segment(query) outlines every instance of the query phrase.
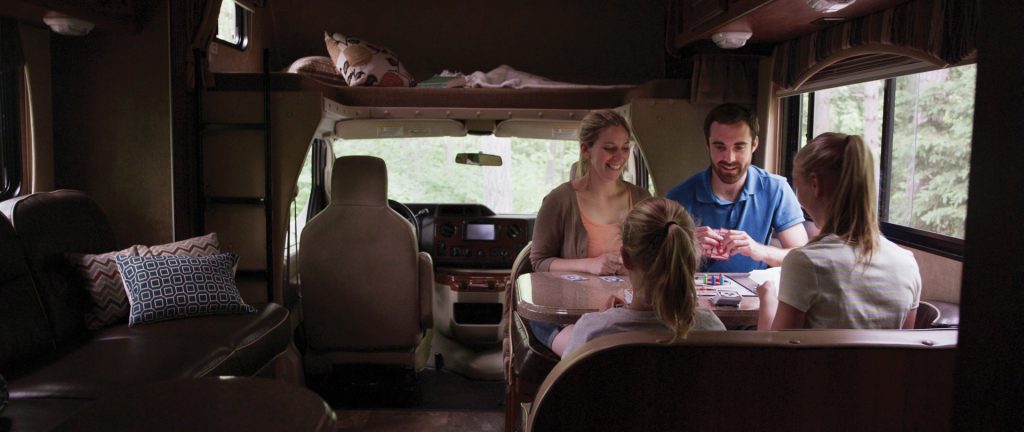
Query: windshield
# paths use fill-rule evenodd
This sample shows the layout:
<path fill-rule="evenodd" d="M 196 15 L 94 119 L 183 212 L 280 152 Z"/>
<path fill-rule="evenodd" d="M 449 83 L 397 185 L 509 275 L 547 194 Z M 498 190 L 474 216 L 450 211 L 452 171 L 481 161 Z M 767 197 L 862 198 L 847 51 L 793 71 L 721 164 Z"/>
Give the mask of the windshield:
<path fill-rule="evenodd" d="M 407 203 L 471 203 L 482 204 L 499 214 L 522 214 L 535 213 L 539 208 L 543 197 L 553 188 L 569 179 L 569 167 L 579 158 L 578 141 L 532 139 L 469 135 L 461 137 L 399 138 L 347 140 L 336 139 L 333 144 L 334 153 L 338 157 L 350 155 L 370 155 L 384 159 L 388 169 L 388 198 Z M 474 166 L 455 163 L 455 154 L 478 152 L 499 155 L 502 159 L 502 166 Z"/>

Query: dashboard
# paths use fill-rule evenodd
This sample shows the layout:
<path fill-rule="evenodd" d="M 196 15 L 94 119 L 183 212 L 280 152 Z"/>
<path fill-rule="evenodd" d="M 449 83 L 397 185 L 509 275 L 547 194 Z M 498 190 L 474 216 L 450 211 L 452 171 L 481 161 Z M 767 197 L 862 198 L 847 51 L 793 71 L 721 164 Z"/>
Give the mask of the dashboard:
<path fill-rule="evenodd" d="M 531 215 L 497 215 L 485 206 L 477 204 L 407 204 L 416 214 L 421 227 L 420 250 L 430 253 L 436 265 L 475 268 L 511 268 L 516 257 L 532 238 L 532 230 L 535 217 Z"/>

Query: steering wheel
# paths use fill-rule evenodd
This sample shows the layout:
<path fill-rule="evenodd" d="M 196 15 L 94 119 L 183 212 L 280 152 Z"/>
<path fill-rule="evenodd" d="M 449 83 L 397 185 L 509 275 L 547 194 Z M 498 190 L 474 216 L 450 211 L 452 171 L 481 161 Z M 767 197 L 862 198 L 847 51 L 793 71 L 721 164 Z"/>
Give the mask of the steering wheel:
<path fill-rule="evenodd" d="M 417 246 L 418 247 L 421 236 L 420 235 L 420 226 L 414 212 L 409 207 L 402 203 L 388 198 L 388 206 L 410 222 L 414 228 L 416 238 Z"/>

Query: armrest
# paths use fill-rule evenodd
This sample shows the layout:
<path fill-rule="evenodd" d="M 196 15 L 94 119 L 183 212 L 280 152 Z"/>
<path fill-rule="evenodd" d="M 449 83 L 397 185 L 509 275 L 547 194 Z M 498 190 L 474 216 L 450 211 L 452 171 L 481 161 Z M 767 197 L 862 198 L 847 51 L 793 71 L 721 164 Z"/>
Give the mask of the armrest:
<path fill-rule="evenodd" d="M 420 326 L 424 329 L 431 328 L 433 322 L 432 312 L 433 302 L 432 295 L 433 291 L 434 277 L 432 260 L 429 254 L 425 252 L 418 252 L 419 273 L 420 305 Z"/>

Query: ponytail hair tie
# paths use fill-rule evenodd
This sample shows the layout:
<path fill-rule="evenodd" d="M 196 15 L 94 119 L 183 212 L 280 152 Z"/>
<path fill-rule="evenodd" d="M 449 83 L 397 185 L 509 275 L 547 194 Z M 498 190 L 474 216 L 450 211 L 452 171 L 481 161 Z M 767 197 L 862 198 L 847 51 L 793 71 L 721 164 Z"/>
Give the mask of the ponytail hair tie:
<path fill-rule="evenodd" d="M 670 228 L 671 225 L 679 225 L 674 221 L 675 220 L 667 222 L 664 226 L 664 230 L 666 231 L 666 234 Z"/>

